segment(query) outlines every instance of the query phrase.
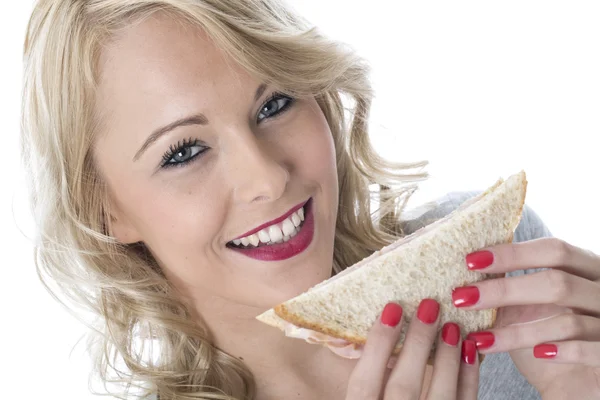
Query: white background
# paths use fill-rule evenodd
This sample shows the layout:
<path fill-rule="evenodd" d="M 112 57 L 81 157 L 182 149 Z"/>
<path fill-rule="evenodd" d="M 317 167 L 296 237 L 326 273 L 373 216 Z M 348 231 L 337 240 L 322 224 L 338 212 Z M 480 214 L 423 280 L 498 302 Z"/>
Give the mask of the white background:
<path fill-rule="evenodd" d="M 600 253 L 598 202 L 598 139 L 600 131 L 600 10 L 598 1 L 515 1 L 493 2 L 469 1 L 393 1 L 296 0 L 295 7 L 332 37 L 348 42 L 371 61 L 377 97 L 373 112 L 374 143 L 386 156 L 402 161 L 430 160 L 431 180 L 423 183 L 413 205 L 452 190 L 484 190 L 497 179 L 525 169 L 530 182 L 527 201 L 547 223 L 554 235 Z M 0 379 L 3 393 L 26 390 L 19 398 L 91 399 L 87 387 L 88 365 L 79 345 L 70 357 L 70 352 L 84 330 L 43 291 L 35 276 L 29 239 L 31 229 L 25 209 L 18 145 L 22 37 L 33 2 L 22 0 L 7 3 L 0 14 L 0 117 L 2 137 L 0 213 L 2 268 Z"/>

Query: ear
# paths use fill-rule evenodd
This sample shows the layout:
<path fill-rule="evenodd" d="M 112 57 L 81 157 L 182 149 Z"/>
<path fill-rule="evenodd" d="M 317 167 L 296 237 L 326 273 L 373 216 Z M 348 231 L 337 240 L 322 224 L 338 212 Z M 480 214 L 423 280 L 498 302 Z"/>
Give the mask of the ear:
<path fill-rule="evenodd" d="M 119 242 L 123 244 L 129 244 L 141 242 L 142 240 L 141 236 L 136 228 L 121 210 L 113 203 L 109 207 L 105 208 L 104 218 L 106 222 L 106 228 L 108 235 L 114 238 Z"/>

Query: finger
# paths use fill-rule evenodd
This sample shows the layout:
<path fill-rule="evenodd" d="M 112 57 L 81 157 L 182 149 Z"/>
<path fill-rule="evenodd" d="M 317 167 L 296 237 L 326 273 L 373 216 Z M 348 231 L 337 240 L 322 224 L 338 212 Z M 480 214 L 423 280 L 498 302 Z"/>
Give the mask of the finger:
<path fill-rule="evenodd" d="M 534 356 L 539 359 L 560 363 L 586 365 L 592 367 L 600 367 L 600 342 L 582 341 L 567 341 L 563 342 L 546 343 L 535 346 L 533 350 Z"/>
<path fill-rule="evenodd" d="M 403 311 L 401 306 L 395 303 L 389 303 L 385 307 L 378 321 L 374 323 L 369 333 L 360 358 L 355 367 L 350 377 L 347 392 L 347 399 L 357 400 L 368 399 L 379 399 L 381 394 L 384 377 L 388 360 L 400 336 L 402 315 Z"/>
<path fill-rule="evenodd" d="M 464 340 L 462 343 L 460 372 L 459 373 L 457 400 L 477 400 L 478 395 L 479 377 L 479 358 L 475 343 L 470 340 Z"/>
<path fill-rule="evenodd" d="M 428 393 L 427 399 L 432 400 L 442 399 L 449 400 L 456 399 L 458 383 L 458 377 L 460 369 L 461 351 L 461 334 L 459 326 L 454 323 L 446 323 L 443 327 L 440 335 L 434 361 L 434 367 L 431 382 Z"/>
<path fill-rule="evenodd" d="M 532 305 L 519 305 L 503 307 L 498 309 L 494 326 L 498 328 L 513 325 L 535 322 L 547 319 L 566 313 L 574 313 L 569 307 L 564 307 L 553 304 L 534 304 Z"/>
<path fill-rule="evenodd" d="M 489 273 L 501 273 L 525 269 L 544 268 L 557 268 L 589 280 L 600 280 L 600 257 L 592 252 L 575 246 L 557 238 L 541 238 L 525 242 L 503 244 L 480 250 L 467 256 L 466 262 L 469 269 Z"/>
<path fill-rule="evenodd" d="M 587 341 L 600 341 L 600 319 L 570 313 L 568 313 L 535 322 L 513 325 L 481 332 L 468 333 L 467 338 L 476 342 L 478 351 L 484 354 L 510 351 L 518 349 L 531 348 L 540 343 L 555 341 L 561 341 L 577 339 Z"/>
<path fill-rule="evenodd" d="M 427 363 L 430 357 L 437 334 L 439 321 L 439 313 L 440 307 L 438 302 L 432 299 L 424 299 L 420 304 L 417 310 L 416 318 L 413 318 L 406 335 L 401 352 L 391 374 L 385 389 L 386 398 L 399 399 L 418 399 L 421 393 L 423 380 Z"/>
<path fill-rule="evenodd" d="M 475 310 L 517 305 L 542 304 L 553 304 L 571 308 L 590 315 L 600 315 L 600 284 L 560 270 L 550 269 L 540 272 L 516 277 L 492 279 L 479 282 L 472 286 L 455 289 L 452 294 L 454 305 L 458 307 L 468 307 Z"/>

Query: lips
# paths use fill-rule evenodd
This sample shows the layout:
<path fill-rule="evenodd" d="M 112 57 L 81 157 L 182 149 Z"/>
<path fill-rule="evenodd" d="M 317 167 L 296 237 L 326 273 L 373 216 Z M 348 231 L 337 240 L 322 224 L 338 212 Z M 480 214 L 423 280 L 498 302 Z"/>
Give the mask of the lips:
<path fill-rule="evenodd" d="M 308 201 L 299 204 L 294 207 L 287 212 L 283 215 L 273 220 L 263 224 L 256 228 L 234 239 L 240 239 L 243 237 L 247 237 L 255 233 L 257 233 L 261 230 L 277 223 L 281 222 L 292 215 L 293 213 L 298 211 L 299 209 L 304 207 Z"/>
<path fill-rule="evenodd" d="M 278 243 L 287 242 L 297 235 L 301 228 L 305 219 L 304 203 L 300 208 L 295 207 L 295 211 L 286 214 L 287 216 L 280 222 L 274 223 L 259 230 L 254 229 L 251 233 L 233 240 L 229 245 L 240 248 L 256 247 Z"/>
<path fill-rule="evenodd" d="M 306 250 L 312 241 L 314 233 L 314 220 L 312 202 L 311 198 L 307 202 L 294 208 L 284 215 L 273 222 L 269 225 L 264 225 L 228 243 L 227 247 L 232 250 L 251 258 L 266 261 L 275 261 L 288 259 Z"/>

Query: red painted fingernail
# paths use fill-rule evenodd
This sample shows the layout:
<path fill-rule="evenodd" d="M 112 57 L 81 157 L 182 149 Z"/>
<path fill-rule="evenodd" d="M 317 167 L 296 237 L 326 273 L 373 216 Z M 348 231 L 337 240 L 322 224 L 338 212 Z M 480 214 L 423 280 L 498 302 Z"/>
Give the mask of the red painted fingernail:
<path fill-rule="evenodd" d="M 494 255 L 489 251 L 479 251 L 470 254 L 466 256 L 466 261 L 468 269 L 472 270 L 476 270 L 483 269 L 489 267 L 493 263 L 494 259 Z"/>
<path fill-rule="evenodd" d="M 463 361 L 467 364 L 472 365 L 475 363 L 477 350 L 475 342 L 471 340 L 464 340 L 462 344 L 462 357 Z"/>
<path fill-rule="evenodd" d="M 557 353 L 557 346 L 553 344 L 542 344 L 534 347 L 534 357 L 537 358 L 550 359 L 556 357 Z"/>
<path fill-rule="evenodd" d="M 456 346 L 460 339 L 460 330 L 459 326 L 455 323 L 449 323 L 444 324 L 442 331 L 442 338 L 445 343 L 451 346 Z"/>
<path fill-rule="evenodd" d="M 439 314 L 440 307 L 438 302 L 432 299 L 423 299 L 420 304 L 417 311 L 417 318 L 421 321 L 426 324 L 430 324 L 434 323 L 437 319 Z"/>
<path fill-rule="evenodd" d="M 462 307 L 471 306 L 475 304 L 479 301 L 480 294 L 478 288 L 474 286 L 469 286 L 453 289 L 452 296 L 453 302 L 456 307 Z"/>
<path fill-rule="evenodd" d="M 396 327 L 399 323 L 402 317 L 403 311 L 402 307 L 395 303 L 388 303 L 385 307 L 382 313 L 381 318 L 381 322 L 385 325 L 392 327 Z"/>
<path fill-rule="evenodd" d="M 484 331 L 486 332 L 477 332 L 468 334 L 467 337 L 468 340 L 472 340 L 476 343 L 476 347 L 480 350 L 490 348 L 494 344 L 495 340 L 494 334 L 490 332 Z"/>

